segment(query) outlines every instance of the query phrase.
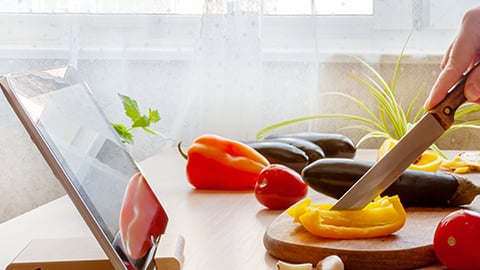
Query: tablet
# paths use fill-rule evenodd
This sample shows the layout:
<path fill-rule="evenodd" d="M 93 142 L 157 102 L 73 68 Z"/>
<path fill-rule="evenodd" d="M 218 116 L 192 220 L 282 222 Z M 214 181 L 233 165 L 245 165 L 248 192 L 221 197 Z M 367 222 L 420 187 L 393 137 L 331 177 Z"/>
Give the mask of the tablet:
<path fill-rule="evenodd" d="M 25 128 L 80 213 L 115 269 L 146 269 L 152 267 L 152 258 L 160 235 L 164 233 L 168 220 L 167 214 L 138 167 L 106 118 L 87 85 L 79 76 L 77 71 L 69 65 L 50 69 L 1 76 L 0 84 L 3 93 Z"/>

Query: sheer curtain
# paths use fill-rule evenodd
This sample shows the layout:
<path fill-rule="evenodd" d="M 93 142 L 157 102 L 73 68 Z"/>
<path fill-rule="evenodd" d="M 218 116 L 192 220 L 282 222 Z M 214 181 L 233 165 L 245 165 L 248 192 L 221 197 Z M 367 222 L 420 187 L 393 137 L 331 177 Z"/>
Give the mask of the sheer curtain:
<path fill-rule="evenodd" d="M 359 108 L 342 100 L 325 99 L 321 92 L 337 91 L 355 94 L 362 88 L 347 75 L 365 73 L 361 66 L 348 55 L 361 56 L 390 79 L 396 58 L 415 20 L 420 16 L 423 20 L 423 29 L 413 35 L 407 55 L 428 58 L 417 60 L 410 57 L 410 67 L 405 69 L 407 78 L 399 78 L 406 89 L 418 89 L 419 81 L 426 90 L 437 75 L 441 55 L 451 40 L 464 10 L 474 2 L 464 0 L 462 6 L 454 5 L 446 16 L 443 2 L 411 0 L 394 1 L 374 0 L 374 15 L 350 16 L 316 15 L 315 1 L 298 1 L 303 5 L 310 4 L 311 12 L 294 16 L 272 15 L 276 4 L 287 1 L 261 0 L 207 0 L 194 2 L 203 7 L 202 13 L 190 15 L 168 14 L 178 1 L 156 1 L 142 2 L 142 13 L 127 13 L 130 3 L 119 8 L 120 2 L 110 0 L 111 8 L 107 7 L 106 1 L 90 1 L 93 7 L 79 6 L 70 1 L 63 7 L 60 1 L 45 1 L 39 13 L 10 13 L 0 17 L 0 29 L 5 34 L 0 37 L 0 73 L 8 73 L 67 64 L 75 65 L 84 77 L 112 122 L 126 122 L 117 93 L 126 94 L 137 100 L 143 112 L 149 107 L 158 109 L 162 120 L 153 127 L 172 139 L 167 140 L 140 132 L 135 133 L 135 148 L 148 157 L 179 141 L 187 145 L 196 137 L 205 133 L 212 133 L 239 140 L 251 140 L 261 128 L 283 120 L 321 113 L 339 112 L 357 114 Z M 336 132 L 346 124 L 339 121 L 313 121 L 290 127 L 294 130 L 313 129 L 324 132 Z M 34 1 L 10 1 L 0 3 L 0 8 L 23 11 L 40 9 Z M 429 5 L 429 9 L 413 10 L 416 4 Z M 361 134 L 342 130 L 355 140 Z M 367 104 L 373 106 L 368 97 L 362 98 Z M 1 116 L 10 112 L 0 110 Z"/>
<path fill-rule="evenodd" d="M 263 93 L 263 66 L 261 41 L 262 37 L 262 29 L 261 0 L 242 0 L 233 2 L 227 1 L 205 1 L 205 10 L 200 19 L 200 27 L 195 40 L 190 74 L 185 77 L 189 80 L 183 101 L 185 108 L 177 133 L 189 139 L 203 133 L 215 133 L 234 138 L 244 138 L 252 135 L 252 128 L 259 125 L 258 116 L 255 112 L 258 107 L 262 105 Z"/>
<path fill-rule="evenodd" d="M 253 140 L 257 131 L 268 124 L 295 116 L 311 114 L 317 91 L 317 67 L 315 43 L 307 43 L 308 54 L 303 56 L 303 60 L 293 59 L 286 62 L 271 56 L 271 47 L 265 50 L 265 43 L 273 42 L 271 33 L 265 33 L 262 11 L 263 0 L 216 1 L 206 0 L 204 8 L 204 12 L 197 22 L 199 26 L 195 39 L 190 66 L 184 77 L 187 82 L 183 90 L 180 113 L 175 116 L 178 120 L 169 131 L 176 137 L 187 142 L 204 133 L 212 133 L 239 140 Z"/>
<path fill-rule="evenodd" d="M 155 137 L 140 131 L 134 131 L 135 144 L 132 148 L 139 153 L 138 158 L 150 156 L 181 141 L 188 146 L 196 136 L 206 133 L 211 133 L 239 140 L 252 140 L 258 130 L 267 125 L 293 117 L 316 113 L 318 100 L 318 65 L 315 16 L 293 24 L 283 22 L 278 24 L 271 21 L 276 16 L 270 16 L 270 23 L 265 26 L 264 0 L 204 0 L 202 14 L 180 15 L 155 13 L 141 14 L 99 14 L 94 12 L 76 13 L 62 13 L 57 2 L 40 11 L 54 13 L 28 14 L 6 14 L 1 20 L 0 28 L 7 34 L 1 38 L 0 52 L 6 60 L 0 63 L 0 73 L 9 73 L 68 64 L 75 66 L 88 83 L 110 121 L 128 124 L 128 120 L 123 112 L 117 93 L 126 94 L 137 100 L 143 113 L 149 108 L 158 109 L 162 120 L 152 127 L 169 138 Z M 26 9 L 27 2 L 11 3 L 13 9 L 17 4 L 20 10 Z"/>

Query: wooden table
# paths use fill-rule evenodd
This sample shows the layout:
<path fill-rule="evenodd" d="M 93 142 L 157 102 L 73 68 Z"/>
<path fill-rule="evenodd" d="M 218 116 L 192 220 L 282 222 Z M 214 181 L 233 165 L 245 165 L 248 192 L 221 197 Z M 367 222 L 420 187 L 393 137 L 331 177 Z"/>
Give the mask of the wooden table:
<path fill-rule="evenodd" d="M 181 234 L 185 239 L 185 258 L 183 270 L 197 270 L 204 269 L 212 270 L 229 269 L 250 270 L 275 269 L 276 259 L 267 254 L 263 244 L 263 236 L 267 227 L 281 212 L 268 210 L 258 203 L 252 192 L 230 192 L 202 191 L 194 190 L 188 183 L 185 177 L 184 168 L 185 161 L 174 151 L 163 153 L 145 161 L 141 165 L 145 170 L 146 175 L 169 215 L 170 220 L 166 233 Z M 54 238 L 93 237 L 68 197 L 64 196 L 29 212 L 8 221 L 0 225 L 0 268 L 4 269 L 20 250 L 32 239 Z M 376 156 L 376 150 L 359 150 L 357 158 L 370 160 Z M 441 269 L 441 266 L 432 266 L 427 269 Z M 325 196 L 325 202 L 332 201 Z"/>

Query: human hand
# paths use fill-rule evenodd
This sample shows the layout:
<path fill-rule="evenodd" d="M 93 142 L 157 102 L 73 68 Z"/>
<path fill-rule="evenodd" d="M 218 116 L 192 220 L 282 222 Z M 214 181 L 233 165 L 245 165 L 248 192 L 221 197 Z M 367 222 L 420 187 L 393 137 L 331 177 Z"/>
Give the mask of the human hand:
<path fill-rule="evenodd" d="M 480 8 L 475 8 L 466 12 L 463 18 L 461 28 L 457 36 L 448 49 L 442 61 L 440 74 L 431 91 L 429 96 L 426 101 L 424 106 L 426 110 L 430 110 L 442 100 L 446 96 L 447 92 L 462 75 L 467 69 L 480 59 Z M 480 69 L 475 69 L 466 80 L 464 94 L 468 101 L 480 103 Z"/>

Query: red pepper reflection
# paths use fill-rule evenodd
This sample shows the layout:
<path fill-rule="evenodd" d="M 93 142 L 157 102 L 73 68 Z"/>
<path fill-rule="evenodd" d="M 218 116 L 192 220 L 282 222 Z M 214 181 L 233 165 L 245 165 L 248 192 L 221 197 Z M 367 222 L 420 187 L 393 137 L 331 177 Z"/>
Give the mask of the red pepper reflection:
<path fill-rule="evenodd" d="M 159 236 L 164 233 L 168 220 L 166 213 L 148 184 L 142 174 L 136 173 L 130 180 L 126 190 L 120 215 L 120 231 L 123 248 L 126 254 L 133 259 L 139 259 L 145 256 L 152 246 L 151 238 L 155 239 Z"/>

